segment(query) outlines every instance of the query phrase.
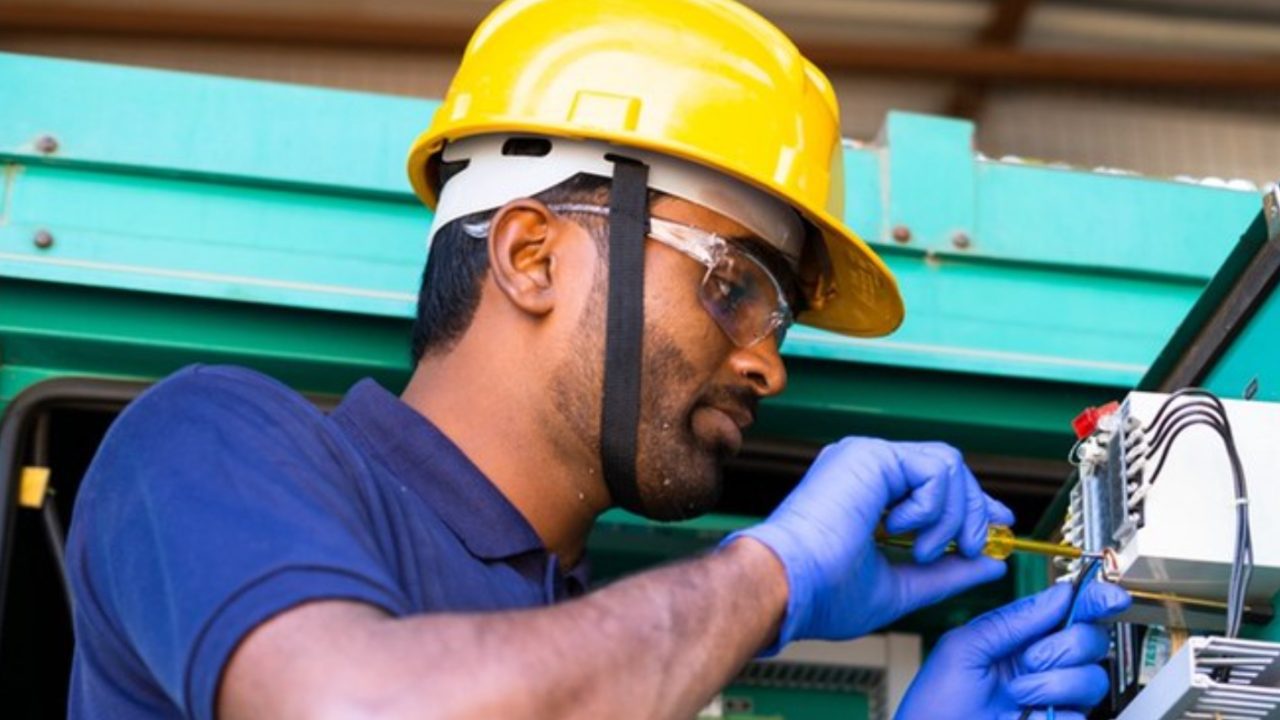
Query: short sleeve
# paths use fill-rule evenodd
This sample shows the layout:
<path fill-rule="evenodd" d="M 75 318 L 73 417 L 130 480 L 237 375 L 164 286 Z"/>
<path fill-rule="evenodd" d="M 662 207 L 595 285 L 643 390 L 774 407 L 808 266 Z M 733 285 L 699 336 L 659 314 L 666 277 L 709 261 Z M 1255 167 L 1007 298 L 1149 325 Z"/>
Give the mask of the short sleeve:
<path fill-rule="evenodd" d="M 127 655 L 137 658 L 158 686 L 187 717 L 212 718 L 220 674 L 238 643 L 253 629 L 271 617 L 309 600 L 346 599 L 370 603 L 398 616 L 407 613 L 407 603 L 379 551 L 359 486 L 360 460 L 314 407 L 284 386 L 246 370 L 198 366 L 184 370 L 145 393 L 122 413 L 107 435 L 86 476 L 76 503 L 67 556 L 80 612 L 90 612 L 109 623 Z"/>

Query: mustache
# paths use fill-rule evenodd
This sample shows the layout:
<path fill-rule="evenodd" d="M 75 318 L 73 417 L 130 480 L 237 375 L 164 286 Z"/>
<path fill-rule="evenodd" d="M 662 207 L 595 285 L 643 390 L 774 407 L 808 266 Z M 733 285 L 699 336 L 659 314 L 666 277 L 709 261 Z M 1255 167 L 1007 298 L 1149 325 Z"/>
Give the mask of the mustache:
<path fill-rule="evenodd" d="M 704 395 L 703 403 L 708 405 L 722 407 L 735 407 L 742 410 L 754 420 L 760 399 L 756 392 L 746 386 L 716 386 Z"/>

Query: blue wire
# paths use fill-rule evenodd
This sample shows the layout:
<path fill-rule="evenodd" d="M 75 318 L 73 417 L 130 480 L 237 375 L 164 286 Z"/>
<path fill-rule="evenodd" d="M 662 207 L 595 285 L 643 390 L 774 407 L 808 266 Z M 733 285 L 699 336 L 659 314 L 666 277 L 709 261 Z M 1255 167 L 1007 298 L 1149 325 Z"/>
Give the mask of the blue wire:
<path fill-rule="evenodd" d="M 1077 609 L 1082 595 L 1088 583 L 1094 579 L 1098 573 L 1102 564 L 1095 559 L 1091 562 L 1089 566 L 1081 571 L 1084 575 L 1081 579 L 1073 597 L 1068 616 L 1063 626 L 1063 629 L 1070 627 L 1074 622 Z M 1047 707 L 1047 720 L 1056 720 L 1056 712 L 1053 706 Z"/>
<path fill-rule="evenodd" d="M 1086 585 L 1096 577 L 1101 568 L 1101 563 L 1094 559 L 1089 567 L 1084 570 L 1086 574 L 1076 591 L 1066 622 L 1062 629 L 1069 627 L 1073 624 L 1077 608 Z"/>
<path fill-rule="evenodd" d="M 1073 624 L 1080 597 L 1086 585 L 1100 570 L 1101 566 L 1099 559 L 1093 559 L 1089 565 L 1082 569 L 1073 584 L 1073 595 L 1067 618 L 1059 630 L 1063 630 Z M 1028 720 L 1034 711 L 1033 707 L 1025 707 L 1018 720 Z M 1045 709 L 1048 720 L 1056 720 L 1056 711 L 1052 705 Z"/>

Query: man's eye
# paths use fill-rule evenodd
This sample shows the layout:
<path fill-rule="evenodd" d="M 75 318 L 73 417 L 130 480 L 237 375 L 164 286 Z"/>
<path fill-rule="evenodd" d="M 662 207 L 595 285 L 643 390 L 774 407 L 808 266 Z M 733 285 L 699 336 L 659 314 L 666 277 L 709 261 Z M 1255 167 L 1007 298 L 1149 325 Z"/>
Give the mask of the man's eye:
<path fill-rule="evenodd" d="M 735 281 L 719 275 L 712 276 L 712 279 L 716 292 L 730 304 L 735 304 L 739 302 L 745 294 L 745 290 L 742 285 Z"/>
<path fill-rule="evenodd" d="M 727 296 L 731 294 L 734 286 L 727 280 L 721 277 L 714 277 L 713 279 L 718 293 L 723 296 Z"/>

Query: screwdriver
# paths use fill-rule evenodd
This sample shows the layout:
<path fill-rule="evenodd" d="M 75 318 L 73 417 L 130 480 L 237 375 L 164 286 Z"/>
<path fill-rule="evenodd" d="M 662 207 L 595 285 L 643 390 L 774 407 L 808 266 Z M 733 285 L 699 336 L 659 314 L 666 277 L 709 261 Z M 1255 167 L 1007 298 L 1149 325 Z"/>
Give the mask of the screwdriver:
<path fill-rule="evenodd" d="M 1022 552 L 1056 557 L 1079 558 L 1087 555 L 1091 557 L 1096 554 L 1086 553 L 1075 546 L 1051 542 L 1016 537 L 1009 526 L 992 524 L 988 526 L 987 542 L 982 551 L 984 555 L 999 560 L 1006 560 L 1013 552 Z M 912 548 L 916 538 L 911 535 L 891 536 L 882 529 L 877 529 L 876 540 L 882 545 L 894 547 Z M 946 552 L 957 552 L 956 544 L 952 541 L 946 548 Z"/>

